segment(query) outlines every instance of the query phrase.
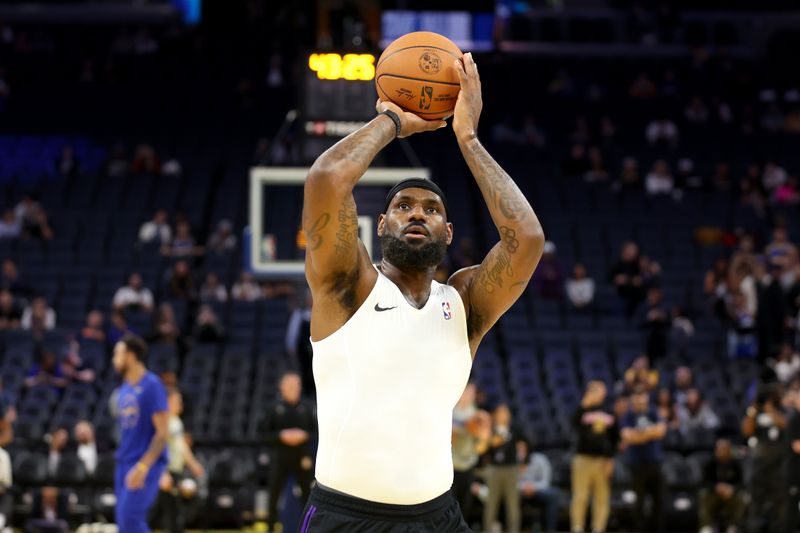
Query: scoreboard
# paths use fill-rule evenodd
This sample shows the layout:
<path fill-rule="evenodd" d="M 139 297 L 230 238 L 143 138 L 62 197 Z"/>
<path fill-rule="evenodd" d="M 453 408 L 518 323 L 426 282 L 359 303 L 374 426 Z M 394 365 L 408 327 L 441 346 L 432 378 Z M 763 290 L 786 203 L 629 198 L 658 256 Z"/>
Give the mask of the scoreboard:
<path fill-rule="evenodd" d="M 300 110 L 300 117 L 302 128 L 301 156 L 305 162 L 311 162 L 321 153 L 343 137 L 355 130 L 375 116 L 375 106 L 377 95 L 374 84 L 376 56 L 368 53 L 310 53 L 304 66 L 303 83 Z"/>

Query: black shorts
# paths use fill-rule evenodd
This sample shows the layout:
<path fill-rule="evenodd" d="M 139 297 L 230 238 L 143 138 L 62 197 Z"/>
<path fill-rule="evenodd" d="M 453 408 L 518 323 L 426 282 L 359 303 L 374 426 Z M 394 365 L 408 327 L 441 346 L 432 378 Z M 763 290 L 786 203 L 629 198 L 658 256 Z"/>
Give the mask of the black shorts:
<path fill-rule="evenodd" d="M 317 485 L 312 489 L 310 497 L 302 516 L 298 533 L 473 533 L 464 520 L 458 504 L 450 491 L 430 501 L 414 505 L 396 505 L 373 502 L 331 491 Z"/>

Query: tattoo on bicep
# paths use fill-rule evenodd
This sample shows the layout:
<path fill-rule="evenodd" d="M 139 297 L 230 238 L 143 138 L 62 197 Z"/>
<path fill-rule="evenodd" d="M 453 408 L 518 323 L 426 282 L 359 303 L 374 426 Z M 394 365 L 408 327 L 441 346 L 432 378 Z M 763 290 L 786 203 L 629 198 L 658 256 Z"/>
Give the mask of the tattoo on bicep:
<path fill-rule="evenodd" d="M 313 251 L 317 250 L 323 243 L 323 238 L 320 233 L 328 224 L 330 220 L 330 213 L 324 213 L 319 217 L 318 217 L 306 232 L 307 245 L 307 249 Z"/>
<path fill-rule="evenodd" d="M 338 219 L 339 227 L 336 233 L 336 239 L 335 250 L 341 256 L 351 252 L 356 243 L 358 235 L 358 229 L 357 212 L 353 201 L 347 201 L 340 209 L 338 213 Z"/>
<path fill-rule="evenodd" d="M 487 294 L 492 294 L 499 288 L 503 288 L 504 278 L 513 278 L 514 272 L 509 256 L 501 250 L 497 251 L 490 263 L 482 267 L 478 281 Z"/>

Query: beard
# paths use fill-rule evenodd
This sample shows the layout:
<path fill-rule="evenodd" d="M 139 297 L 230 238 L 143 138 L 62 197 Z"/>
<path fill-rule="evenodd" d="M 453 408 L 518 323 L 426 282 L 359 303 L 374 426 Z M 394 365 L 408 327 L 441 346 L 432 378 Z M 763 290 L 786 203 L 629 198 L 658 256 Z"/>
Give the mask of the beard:
<path fill-rule="evenodd" d="M 446 240 L 442 238 L 437 240 L 432 238 L 426 243 L 419 245 L 410 245 L 401 239 L 385 233 L 380 238 L 383 257 L 392 264 L 401 270 L 415 272 L 423 271 L 441 264 L 445 257 L 447 246 Z"/>

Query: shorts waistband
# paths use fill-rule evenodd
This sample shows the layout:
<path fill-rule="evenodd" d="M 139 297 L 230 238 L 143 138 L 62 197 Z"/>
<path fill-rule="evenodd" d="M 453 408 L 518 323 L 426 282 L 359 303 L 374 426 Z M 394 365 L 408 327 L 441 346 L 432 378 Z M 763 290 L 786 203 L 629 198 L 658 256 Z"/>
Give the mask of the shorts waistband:
<path fill-rule="evenodd" d="M 388 504 L 371 501 L 344 494 L 330 490 L 317 484 L 312 489 L 309 500 L 310 504 L 323 509 L 328 509 L 359 518 L 370 520 L 408 522 L 424 521 L 436 518 L 452 503 L 453 499 L 450 490 L 431 500 L 418 504 L 408 505 Z"/>

